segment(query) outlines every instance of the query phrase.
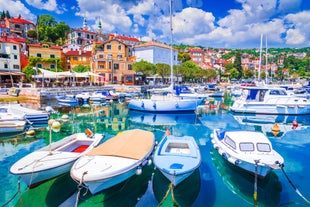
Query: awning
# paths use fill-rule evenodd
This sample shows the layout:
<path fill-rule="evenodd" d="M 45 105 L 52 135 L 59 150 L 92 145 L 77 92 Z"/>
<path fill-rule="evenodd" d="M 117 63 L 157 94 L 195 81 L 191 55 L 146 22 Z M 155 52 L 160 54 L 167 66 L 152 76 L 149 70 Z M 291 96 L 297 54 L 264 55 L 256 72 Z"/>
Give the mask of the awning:
<path fill-rule="evenodd" d="M 7 75 L 20 76 L 26 75 L 24 73 L 20 72 L 0 72 L 0 76 L 3 75 L 1 76 Z"/>

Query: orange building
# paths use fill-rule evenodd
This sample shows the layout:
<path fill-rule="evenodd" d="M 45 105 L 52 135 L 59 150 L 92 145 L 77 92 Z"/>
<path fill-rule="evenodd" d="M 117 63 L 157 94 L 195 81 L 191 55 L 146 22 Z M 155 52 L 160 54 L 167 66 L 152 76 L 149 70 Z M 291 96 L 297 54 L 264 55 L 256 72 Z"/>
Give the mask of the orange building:
<path fill-rule="evenodd" d="M 132 69 L 132 65 L 135 61 L 135 57 L 132 54 L 132 47 L 126 44 L 121 41 L 116 39 L 112 39 L 101 44 L 96 44 L 93 53 L 93 58 L 91 64 L 91 72 L 98 74 L 102 77 L 101 81 L 113 83 L 125 82 L 124 79 L 124 75 L 134 74 L 134 71 Z"/>

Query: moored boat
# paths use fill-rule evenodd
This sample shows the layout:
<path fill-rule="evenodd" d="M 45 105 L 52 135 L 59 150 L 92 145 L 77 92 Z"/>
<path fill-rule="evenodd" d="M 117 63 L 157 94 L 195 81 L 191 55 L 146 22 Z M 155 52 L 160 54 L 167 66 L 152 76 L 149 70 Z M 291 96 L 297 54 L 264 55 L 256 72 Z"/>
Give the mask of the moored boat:
<path fill-rule="evenodd" d="M 33 152 L 27 155 L 19 160 L 11 166 L 10 171 L 12 174 L 19 175 L 24 182 L 31 188 L 36 186 L 48 180 L 58 176 L 69 171 L 74 162 L 81 156 L 89 151 L 94 147 L 99 144 L 103 137 L 103 134 L 94 134 L 87 130 L 88 133 L 79 133 L 73 134 L 60 140 Z"/>
<path fill-rule="evenodd" d="M 148 131 L 137 129 L 123 131 L 110 139 L 93 149 L 84 156 L 77 160 L 71 169 L 70 173 L 72 178 L 78 182 L 83 184 L 92 194 L 96 194 L 101 191 L 109 188 L 124 181 L 135 174 L 139 174 L 142 169 L 142 167 L 149 163 L 151 154 L 155 144 L 155 138 L 153 133 Z"/>
<path fill-rule="evenodd" d="M 259 86 L 255 87 L 246 87 L 242 88 L 242 96 L 238 97 L 230 108 L 231 111 L 235 113 L 263 114 L 288 115 L 301 115 L 310 114 L 310 102 L 308 99 L 288 94 L 285 88 L 279 88 L 263 86 Z"/>
<path fill-rule="evenodd" d="M 223 158 L 228 160 L 230 163 L 254 174 L 256 174 L 260 177 L 265 177 L 273 169 L 281 169 L 284 163 L 284 160 L 282 156 L 272 148 L 272 145 L 268 138 L 261 132 L 245 130 L 227 130 L 215 129 L 211 135 L 212 141 L 213 146 Z"/>
<path fill-rule="evenodd" d="M 201 157 L 199 148 L 194 138 L 190 136 L 179 137 L 168 134 L 161 140 L 156 149 L 154 155 L 154 164 L 171 183 L 176 186 L 188 177 L 200 166 L 201 162 Z"/>

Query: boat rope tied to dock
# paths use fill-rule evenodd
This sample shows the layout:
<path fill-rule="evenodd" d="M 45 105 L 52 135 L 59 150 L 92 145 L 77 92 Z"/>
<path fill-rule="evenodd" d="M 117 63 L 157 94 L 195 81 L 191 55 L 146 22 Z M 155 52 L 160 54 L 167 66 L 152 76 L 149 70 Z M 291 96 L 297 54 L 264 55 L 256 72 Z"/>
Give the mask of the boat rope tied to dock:
<path fill-rule="evenodd" d="M 283 173 L 287 179 L 288 181 L 291 185 L 295 191 L 306 203 L 310 204 L 310 202 L 307 198 L 302 195 L 302 194 L 294 184 L 288 176 L 284 170 L 284 164 L 280 164 L 281 169 Z"/>
<path fill-rule="evenodd" d="M 258 166 L 259 160 L 254 160 L 255 162 L 255 175 L 254 190 L 253 197 L 254 203 L 254 207 L 258 206 L 257 205 L 257 182 L 258 182 L 257 178 Z"/>
<path fill-rule="evenodd" d="M 77 207 L 78 206 L 80 193 L 83 187 L 83 180 L 84 176 L 88 173 L 86 170 L 83 174 L 81 179 L 77 187 L 78 189 L 78 190 L 76 198 L 75 207 Z M 87 192 L 86 190 L 85 195 Z"/>
<path fill-rule="evenodd" d="M 9 205 L 7 204 L 10 204 L 18 194 L 19 196 L 21 192 L 20 189 L 20 178 L 21 178 L 19 175 L 18 182 L 18 188 L 17 192 L 13 195 L 11 199 L 9 199 L 6 203 L 1 206 L 4 207 Z M 20 199 L 20 206 L 24 206 L 22 200 L 22 198 L 21 195 L 19 201 Z"/>

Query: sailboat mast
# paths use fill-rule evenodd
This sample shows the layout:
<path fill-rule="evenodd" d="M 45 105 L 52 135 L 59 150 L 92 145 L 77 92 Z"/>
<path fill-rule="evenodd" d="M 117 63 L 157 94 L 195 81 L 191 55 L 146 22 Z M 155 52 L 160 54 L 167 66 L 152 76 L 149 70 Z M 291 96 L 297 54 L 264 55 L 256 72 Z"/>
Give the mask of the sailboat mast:
<path fill-rule="evenodd" d="M 173 48 L 172 44 L 173 40 L 173 34 L 172 19 L 172 0 L 170 0 L 170 71 L 171 69 L 170 73 L 171 71 L 170 78 L 172 88 L 174 84 L 173 77 Z"/>
<path fill-rule="evenodd" d="M 267 34 L 266 36 L 266 52 L 265 50 L 266 55 L 265 53 L 266 59 L 265 63 L 266 73 L 266 78 L 265 79 L 267 85 L 268 83 L 268 72 L 269 74 L 268 69 L 268 55 L 267 40 Z"/>
<path fill-rule="evenodd" d="M 261 34 L 260 43 L 260 53 L 259 64 L 258 77 L 258 81 L 260 81 L 261 72 L 261 68 L 262 54 L 262 48 L 263 34 Z"/>

